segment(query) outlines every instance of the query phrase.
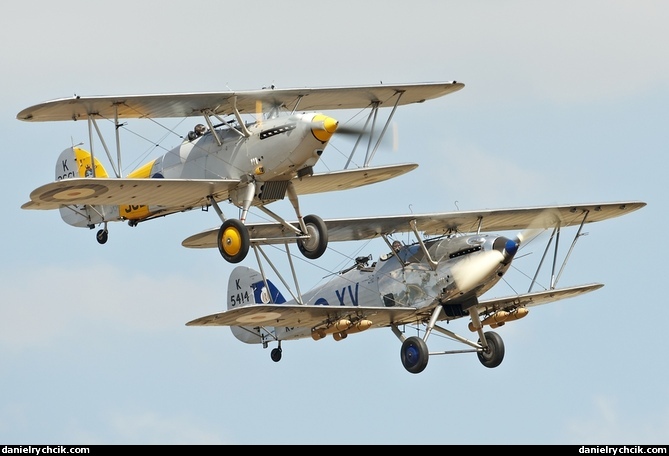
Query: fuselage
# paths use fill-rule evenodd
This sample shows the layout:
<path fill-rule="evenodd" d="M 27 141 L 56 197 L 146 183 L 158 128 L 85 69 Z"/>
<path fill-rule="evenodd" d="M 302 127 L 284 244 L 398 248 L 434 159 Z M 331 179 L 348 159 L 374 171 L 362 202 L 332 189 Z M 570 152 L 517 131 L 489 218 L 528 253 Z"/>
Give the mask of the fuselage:
<path fill-rule="evenodd" d="M 321 136 L 322 140 L 313 133 L 314 124 L 327 118 L 323 115 L 311 113 L 302 113 L 260 121 L 246 126 L 250 136 L 243 136 L 238 128 L 227 126 L 216 129 L 216 135 L 210 131 L 192 141 L 187 139 L 181 144 L 162 156 L 147 164 L 145 169 L 132 173 L 128 177 L 138 177 L 192 179 L 237 179 L 247 176 L 254 176 L 257 181 L 286 180 L 296 177 L 298 172 L 302 169 L 316 164 L 330 135 Z"/>
<path fill-rule="evenodd" d="M 250 181 L 256 183 L 252 205 L 266 204 L 284 197 L 285 183 L 298 176 L 312 173 L 312 168 L 318 161 L 329 140 L 337 127 L 337 121 L 325 115 L 316 113 L 296 113 L 267 119 L 240 127 L 228 124 L 222 125 L 197 137 L 188 138 L 165 154 L 141 166 L 127 176 L 127 178 L 216 179 L 240 180 L 240 188 Z M 175 212 L 182 212 L 184 208 L 130 204 L 118 206 L 97 206 L 84 217 L 78 215 L 88 210 L 83 207 L 74 212 L 70 209 L 60 210 L 64 220 L 73 226 L 90 226 L 99 222 L 129 220 L 138 222 L 158 215 L 164 215 Z M 78 148 L 64 151 L 56 165 L 56 180 L 69 177 L 89 177 L 91 158 L 87 151 Z M 241 206 L 246 195 L 238 197 L 233 190 L 229 195 L 232 203 Z M 107 177 L 107 172 L 96 160 L 95 177 Z M 79 170 L 62 169 L 62 163 L 78 164 Z M 267 182 L 277 182 L 273 186 Z"/>
<path fill-rule="evenodd" d="M 426 312 L 438 305 L 444 306 L 444 319 L 458 318 L 467 315 L 467 309 L 476 302 L 477 298 L 494 286 L 509 268 L 518 243 L 503 236 L 489 235 L 468 235 L 436 239 L 425 243 L 430 258 L 437 262 L 434 270 L 429 264 L 423 251 L 418 244 L 403 247 L 396 255 L 390 254 L 382 256 L 370 266 L 361 261 L 355 267 L 334 277 L 327 283 L 303 294 L 303 303 L 311 305 L 365 307 L 412 307 Z M 277 327 L 274 335 L 280 340 L 298 339 L 312 336 L 310 328 L 287 328 Z M 295 304 L 294 300 L 286 304 Z"/>

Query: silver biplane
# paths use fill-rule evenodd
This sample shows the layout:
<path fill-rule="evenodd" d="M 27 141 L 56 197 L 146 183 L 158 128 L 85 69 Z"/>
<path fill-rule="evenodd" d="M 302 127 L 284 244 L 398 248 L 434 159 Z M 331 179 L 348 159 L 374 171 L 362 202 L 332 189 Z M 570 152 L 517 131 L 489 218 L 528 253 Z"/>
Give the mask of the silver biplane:
<path fill-rule="evenodd" d="M 131 227 L 148 220 L 197 208 L 213 208 L 222 222 L 218 230 L 217 247 L 227 262 L 238 263 L 245 258 L 251 245 L 262 241 L 245 228 L 249 208 L 256 207 L 276 221 L 283 229 L 274 233 L 279 241 L 292 236 L 305 258 L 316 259 L 327 249 L 328 237 L 326 226 L 318 215 L 302 215 L 297 196 L 354 188 L 390 179 L 415 169 L 419 165 L 410 163 L 371 167 L 371 161 L 385 134 L 397 107 L 438 98 L 462 89 L 463 83 L 447 82 L 294 89 L 265 89 L 252 91 L 85 97 L 78 96 L 41 103 L 22 110 L 17 116 L 19 120 L 31 122 L 88 121 L 90 151 L 77 146 L 65 148 L 56 162 L 55 180 L 32 191 L 23 209 L 58 209 L 64 222 L 77 227 L 99 228 L 97 241 L 103 245 L 108 239 L 108 222 L 127 221 Z M 204 119 L 176 147 L 123 176 L 120 139 L 124 119 L 152 119 L 195 117 Z M 321 173 L 313 171 L 332 137 L 348 130 L 321 110 L 370 110 L 364 126 L 357 131 L 358 139 L 343 169 Z M 294 208 L 298 224 L 288 223 L 285 218 L 266 208 L 271 203 L 287 197 Z M 107 120 L 113 128 L 117 154 L 115 159 L 107 146 L 100 124 Z M 116 174 L 111 177 L 95 155 L 96 135 Z M 350 168 L 354 152 L 363 139 L 368 141 L 364 164 Z M 218 204 L 227 200 L 240 210 L 239 218 L 226 217 Z M 377 118 L 380 108 L 393 108 L 379 132 Z"/>
<path fill-rule="evenodd" d="M 484 331 L 485 327 L 495 328 L 526 317 L 533 306 L 578 296 L 602 288 L 602 283 L 590 283 L 558 288 L 559 280 L 584 226 L 631 213 L 647 205 L 639 201 L 615 202 L 488 210 L 324 220 L 331 241 L 369 240 L 382 236 L 391 252 L 371 263 L 371 256 L 356 258 L 352 266 L 329 278 L 326 283 L 302 294 L 296 279 L 294 292 L 263 250 L 263 243 L 253 245 L 261 271 L 238 265 L 229 278 L 226 310 L 193 320 L 188 326 L 229 326 L 236 337 L 243 342 L 268 347 L 271 342 L 279 344 L 270 353 L 273 361 L 281 360 L 283 341 L 307 338 L 319 340 L 331 335 L 335 340 L 342 340 L 353 334 L 375 328 L 389 328 L 401 341 L 400 357 L 405 370 L 418 374 L 426 368 L 430 355 L 474 352 L 485 367 L 494 368 L 502 362 L 505 351 L 501 337 L 495 331 Z M 551 233 L 527 292 L 496 298 L 483 297 L 507 274 L 520 249 L 543 232 Z M 283 227 L 273 222 L 247 225 L 252 237 L 266 239 L 265 244 L 275 244 Z M 188 248 L 211 248 L 217 245 L 218 229 L 212 229 L 189 237 L 181 243 Z M 435 332 L 467 347 L 460 350 L 428 351 L 427 338 Z M 478 337 L 471 340 L 438 324 L 461 319 L 468 321 L 468 329 Z M 265 273 L 262 259 L 270 264 L 292 297 L 288 301 Z M 548 285 L 533 292 L 543 262 L 550 257 L 552 265 Z M 559 249 L 560 235 L 568 227 L 576 231 L 566 254 Z M 400 233 L 413 233 L 414 243 L 397 246 L 392 237 Z M 406 336 L 406 327 L 417 329 L 418 335 Z M 290 256 L 289 244 L 285 242 L 285 252 Z M 495 234 L 510 231 L 511 235 Z"/>

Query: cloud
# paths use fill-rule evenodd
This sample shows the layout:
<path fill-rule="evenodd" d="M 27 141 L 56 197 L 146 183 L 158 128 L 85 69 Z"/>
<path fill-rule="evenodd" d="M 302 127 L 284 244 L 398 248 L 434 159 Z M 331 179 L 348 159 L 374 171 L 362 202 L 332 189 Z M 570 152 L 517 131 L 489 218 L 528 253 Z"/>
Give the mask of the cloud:
<path fill-rule="evenodd" d="M 210 312 L 210 304 L 217 301 L 211 288 L 204 287 L 179 273 L 150 276 L 146 273 L 127 272 L 108 264 L 100 263 L 74 268 L 45 267 L 29 271 L 18 269 L 6 272 L 3 278 L 4 297 L 0 322 L 0 343 L 5 349 L 20 350 L 29 347 L 49 345 L 54 340 L 91 323 L 102 321 L 120 328 L 153 332 L 172 329 L 178 324 L 183 324 L 199 312 Z M 201 310 L 197 310 L 197 305 L 202 305 Z"/>

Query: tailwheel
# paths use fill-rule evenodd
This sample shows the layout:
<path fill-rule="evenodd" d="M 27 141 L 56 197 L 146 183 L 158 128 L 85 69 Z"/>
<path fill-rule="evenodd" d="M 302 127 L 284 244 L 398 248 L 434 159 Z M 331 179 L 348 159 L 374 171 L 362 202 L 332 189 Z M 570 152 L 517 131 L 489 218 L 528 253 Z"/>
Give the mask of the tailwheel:
<path fill-rule="evenodd" d="M 503 340 L 497 333 L 491 331 L 483 333 L 488 347 L 476 353 L 480 361 L 485 367 L 492 368 L 499 366 L 503 360 L 505 352 Z M 481 342 L 479 339 L 479 345 Z"/>
<path fill-rule="evenodd" d="M 107 242 L 108 238 L 108 231 L 105 229 L 100 229 L 96 234 L 96 239 L 99 244 L 104 244 Z"/>
<path fill-rule="evenodd" d="M 425 342 L 421 337 L 413 336 L 408 338 L 402 343 L 401 352 L 401 360 L 403 365 L 408 372 L 416 374 L 421 372 L 426 368 L 429 358 L 429 352 Z"/>
<path fill-rule="evenodd" d="M 272 361 L 277 362 L 278 362 L 281 360 L 282 354 L 282 349 L 280 348 L 276 348 L 272 349 L 270 354 Z"/>
<path fill-rule="evenodd" d="M 225 260 L 231 263 L 237 263 L 241 261 L 246 257 L 250 245 L 249 234 L 247 229 L 241 221 L 237 219 L 227 219 L 221 226 L 219 230 L 217 242 L 219 251 Z"/>
<path fill-rule="evenodd" d="M 308 215 L 304 217 L 304 222 L 306 226 L 308 238 L 297 240 L 297 244 L 300 251 L 307 259 L 317 259 L 324 253 L 327 248 L 328 242 L 328 238 L 327 227 L 321 218 L 315 215 Z"/>

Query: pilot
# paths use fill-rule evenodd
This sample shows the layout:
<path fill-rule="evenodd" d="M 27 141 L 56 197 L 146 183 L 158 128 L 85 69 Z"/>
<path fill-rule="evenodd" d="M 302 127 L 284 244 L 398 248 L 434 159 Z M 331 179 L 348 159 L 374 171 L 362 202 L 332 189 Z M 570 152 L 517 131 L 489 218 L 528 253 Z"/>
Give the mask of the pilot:
<path fill-rule="evenodd" d="M 385 255 L 381 256 L 380 260 L 385 261 L 391 258 L 395 254 L 396 254 L 401 250 L 402 246 L 401 242 L 399 240 L 395 240 L 391 245 L 392 249 L 392 251 Z"/>
<path fill-rule="evenodd" d="M 400 241 L 396 240 L 392 243 L 392 248 L 393 252 L 399 252 L 402 246 Z"/>
<path fill-rule="evenodd" d="M 188 135 L 188 141 L 192 141 L 202 136 L 206 131 L 206 127 L 202 124 L 197 124 L 194 128 L 194 130 L 189 132 Z"/>

